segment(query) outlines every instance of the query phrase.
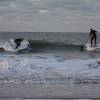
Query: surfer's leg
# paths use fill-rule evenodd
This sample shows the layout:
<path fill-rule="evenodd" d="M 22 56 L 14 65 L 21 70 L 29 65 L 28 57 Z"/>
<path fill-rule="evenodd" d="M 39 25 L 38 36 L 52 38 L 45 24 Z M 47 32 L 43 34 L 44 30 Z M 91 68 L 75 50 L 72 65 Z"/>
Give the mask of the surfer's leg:
<path fill-rule="evenodd" d="M 92 48 L 92 43 L 94 38 L 93 36 L 91 39 L 91 46 Z"/>
<path fill-rule="evenodd" d="M 18 44 L 16 40 L 15 45 L 16 43 L 16 50 L 18 48 Z"/>
<path fill-rule="evenodd" d="M 16 50 L 18 47 L 18 45 L 16 45 Z"/>
<path fill-rule="evenodd" d="M 96 47 L 96 39 L 97 41 L 96 37 L 94 39 L 95 45 Z"/>
<path fill-rule="evenodd" d="M 18 47 L 18 40 L 16 38 L 14 41 L 16 45 L 16 50 Z"/>
<path fill-rule="evenodd" d="M 18 43 L 16 43 L 16 50 L 19 46 Z"/>
<path fill-rule="evenodd" d="M 17 47 L 18 49 L 20 45 L 18 40 Z"/>
<path fill-rule="evenodd" d="M 18 40 L 16 43 L 16 49 L 18 49 L 20 45 L 20 41 Z"/>
<path fill-rule="evenodd" d="M 21 40 L 18 40 L 17 48 L 19 48 L 21 44 Z"/>

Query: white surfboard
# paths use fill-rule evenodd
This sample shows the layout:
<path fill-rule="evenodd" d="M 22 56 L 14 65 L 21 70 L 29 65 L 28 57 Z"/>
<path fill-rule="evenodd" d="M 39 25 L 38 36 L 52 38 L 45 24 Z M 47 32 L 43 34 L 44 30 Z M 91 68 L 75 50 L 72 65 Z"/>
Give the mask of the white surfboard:
<path fill-rule="evenodd" d="M 88 43 L 85 45 L 85 49 L 88 51 L 93 51 L 100 52 L 100 44 L 96 44 L 98 45 L 94 47 L 91 47 L 90 43 Z"/>

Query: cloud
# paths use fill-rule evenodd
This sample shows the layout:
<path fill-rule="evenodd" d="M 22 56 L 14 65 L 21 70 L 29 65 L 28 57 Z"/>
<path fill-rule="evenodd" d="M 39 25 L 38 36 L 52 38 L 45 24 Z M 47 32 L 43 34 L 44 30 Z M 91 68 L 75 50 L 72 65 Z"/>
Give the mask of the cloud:
<path fill-rule="evenodd" d="M 48 10 L 40 10 L 40 13 L 43 14 L 47 14 L 48 12 Z"/>
<path fill-rule="evenodd" d="M 68 12 L 83 13 L 84 15 L 88 13 L 89 14 L 90 12 L 90 14 L 92 13 L 99 12 L 100 8 L 98 4 L 99 0 L 94 1 L 92 0 L 0 0 L 0 5 L 1 3 L 0 10 L 0 15 L 5 14 L 5 15 L 9 14 L 12 15 L 17 14 L 26 16 L 29 15 L 33 15 L 37 14 L 42 11 L 44 12 L 46 11 L 50 12 L 48 11 L 52 12 L 49 14 L 55 14 L 55 15 L 59 13 L 60 14 Z"/>
<path fill-rule="evenodd" d="M 90 27 L 95 23 L 96 28 L 99 28 L 99 23 L 100 17 L 99 19 L 100 13 L 100 0 L 0 0 L 0 26 L 5 27 L 0 29 L 4 30 L 2 29 L 12 30 L 11 25 L 16 31 L 16 27 L 20 26 L 23 30 L 24 26 L 26 30 L 41 31 L 51 31 L 49 30 L 56 31 L 77 31 L 82 31 L 82 28 L 86 30 L 89 26 Z M 20 30 L 22 29 L 20 28 L 19 28 Z M 44 28 L 47 27 L 46 29 Z M 30 29 L 31 28 L 33 29 Z"/>

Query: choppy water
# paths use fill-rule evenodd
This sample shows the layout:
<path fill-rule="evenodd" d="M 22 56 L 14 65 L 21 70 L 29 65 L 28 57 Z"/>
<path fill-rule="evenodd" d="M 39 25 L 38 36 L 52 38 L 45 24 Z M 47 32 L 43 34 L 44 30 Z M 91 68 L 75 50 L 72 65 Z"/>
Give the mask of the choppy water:
<path fill-rule="evenodd" d="M 89 84 L 92 82 L 92 83 L 96 81 L 99 85 L 100 83 L 100 60 L 98 59 L 88 59 L 82 60 L 78 59 L 68 60 L 68 58 L 64 55 L 52 54 L 40 53 L 42 54 L 24 55 L 7 55 L 0 57 L 0 84 L 5 83 L 36 83 L 34 84 L 40 83 L 44 84 L 51 83 L 63 83 L 65 84 L 71 81 L 77 84 L 83 83 L 86 82 Z"/>

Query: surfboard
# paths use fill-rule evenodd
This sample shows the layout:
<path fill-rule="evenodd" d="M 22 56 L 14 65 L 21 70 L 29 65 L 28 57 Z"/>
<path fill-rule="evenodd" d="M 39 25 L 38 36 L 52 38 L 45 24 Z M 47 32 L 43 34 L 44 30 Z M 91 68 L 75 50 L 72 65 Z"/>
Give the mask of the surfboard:
<path fill-rule="evenodd" d="M 90 43 L 87 43 L 85 46 L 85 50 L 90 51 L 100 52 L 100 44 L 95 45 L 97 46 L 91 47 Z"/>

